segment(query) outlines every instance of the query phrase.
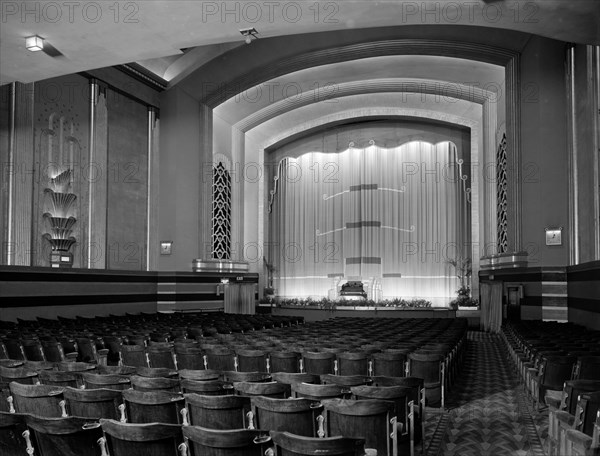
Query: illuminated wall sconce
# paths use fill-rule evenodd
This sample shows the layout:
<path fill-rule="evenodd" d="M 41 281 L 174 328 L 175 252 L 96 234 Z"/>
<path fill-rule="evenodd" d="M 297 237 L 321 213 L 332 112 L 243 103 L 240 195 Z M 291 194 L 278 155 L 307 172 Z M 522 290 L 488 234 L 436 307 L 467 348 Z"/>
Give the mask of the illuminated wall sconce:
<path fill-rule="evenodd" d="M 34 52 L 41 51 L 44 49 L 44 39 L 36 35 L 35 36 L 31 36 L 26 38 L 26 48 L 30 51 Z"/>
<path fill-rule="evenodd" d="M 220 280 L 221 284 L 227 284 L 229 283 L 229 279 L 227 278 L 223 278 Z"/>
<path fill-rule="evenodd" d="M 563 227 L 553 228 L 549 228 L 545 228 L 546 245 L 550 246 L 551 245 L 562 245 L 562 233 Z"/>
<path fill-rule="evenodd" d="M 172 251 L 172 247 L 173 241 L 161 241 L 160 244 L 160 254 L 163 255 L 171 255 Z"/>

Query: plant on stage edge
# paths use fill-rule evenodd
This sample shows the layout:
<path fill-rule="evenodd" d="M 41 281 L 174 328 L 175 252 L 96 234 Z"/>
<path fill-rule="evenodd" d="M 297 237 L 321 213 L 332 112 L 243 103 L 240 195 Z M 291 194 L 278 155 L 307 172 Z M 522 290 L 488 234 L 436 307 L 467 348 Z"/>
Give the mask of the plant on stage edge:
<path fill-rule="evenodd" d="M 431 307 L 432 302 L 422 299 L 417 299 L 409 300 L 398 298 L 387 300 L 376 301 L 372 300 L 353 300 L 337 299 L 333 300 L 328 298 L 317 299 L 309 298 L 289 298 L 287 299 L 280 299 L 276 301 L 278 306 L 305 306 L 318 307 L 324 309 L 334 309 L 337 307 L 386 307 L 402 309 L 427 308 Z"/>

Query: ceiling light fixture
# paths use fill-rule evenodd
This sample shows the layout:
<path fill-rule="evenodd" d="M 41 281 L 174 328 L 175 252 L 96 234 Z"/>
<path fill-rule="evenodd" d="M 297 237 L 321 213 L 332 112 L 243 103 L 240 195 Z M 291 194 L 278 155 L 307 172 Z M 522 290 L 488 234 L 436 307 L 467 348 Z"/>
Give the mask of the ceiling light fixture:
<path fill-rule="evenodd" d="M 257 30 L 254 28 L 248 28 L 246 29 L 241 29 L 239 30 L 241 34 L 245 37 L 245 40 L 246 44 L 250 44 L 252 41 L 252 39 L 258 39 L 257 33 L 258 34 Z"/>
<path fill-rule="evenodd" d="M 26 40 L 26 48 L 30 51 L 34 52 L 41 51 L 44 49 L 44 39 L 36 35 L 25 38 L 27 39 Z"/>

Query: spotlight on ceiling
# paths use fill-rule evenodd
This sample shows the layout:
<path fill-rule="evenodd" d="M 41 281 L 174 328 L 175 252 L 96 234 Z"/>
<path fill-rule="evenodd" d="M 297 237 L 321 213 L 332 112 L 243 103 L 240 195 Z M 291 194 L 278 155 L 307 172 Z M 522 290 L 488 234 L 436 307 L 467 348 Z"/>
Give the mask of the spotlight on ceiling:
<path fill-rule="evenodd" d="M 248 28 L 246 29 L 240 29 L 239 31 L 243 37 L 244 35 L 246 44 L 250 44 L 251 43 L 253 39 L 258 39 L 257 33 L 258 34 L 257 30 L 254 28 Z"/>
<path fill-rule="evenodd" d="M 31 36 L 26 38 L 26 48 L 30 51 L 34 52 L 38 51 L 42 51 L 44 48 L 44 39 L 36 35 L 35 36 Z"/>

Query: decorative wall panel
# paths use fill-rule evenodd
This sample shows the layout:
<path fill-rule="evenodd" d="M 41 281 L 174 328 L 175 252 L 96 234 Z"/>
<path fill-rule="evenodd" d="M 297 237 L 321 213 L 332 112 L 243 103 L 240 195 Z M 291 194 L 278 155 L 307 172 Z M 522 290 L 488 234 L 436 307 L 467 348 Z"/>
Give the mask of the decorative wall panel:
<path fill-rule="evenodd" d="M 229 172 L 225 167 L 221 161 L 213 169 L 213 179 L 212 228 L 212 257 L 216 259 L 230 259 L 231 255 L 231 177 Z"/>
<path fill-rule="evenodd" d="M 508 210 L 508 195 L 507 188 L 508 184 L 507 173 L 507 142 L 506 135 L 503 135 L 497 150 L 496 163 L 497 202 L 497 249 L 498 253 L 506 253 L 508 250 L 508 218 L 507 214 Z"/>

